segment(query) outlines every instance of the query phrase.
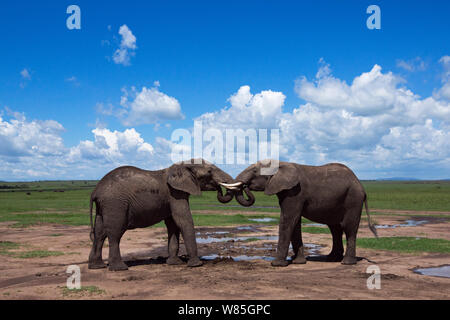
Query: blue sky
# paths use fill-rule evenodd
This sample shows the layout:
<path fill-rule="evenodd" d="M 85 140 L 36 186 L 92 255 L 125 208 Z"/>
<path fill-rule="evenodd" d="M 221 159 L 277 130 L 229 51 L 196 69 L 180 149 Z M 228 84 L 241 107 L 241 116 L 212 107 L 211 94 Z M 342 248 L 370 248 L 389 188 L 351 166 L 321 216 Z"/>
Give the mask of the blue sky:
<path fill-rule="evenodd" d="M 0 129 L 0 180 L 69 179 L 99 178 L 117 165 L 128 164 L 154 169 L 170 164 L 165 154 L 174 128 L 192 128 L 194 119 L 204 119 L 206 113 L 212 113 L 208 127 L 234 128 L 239 119 L 246 119 L 246 128 L 282 128 L 282 159 L 311 164 L 337 161 L 349 164 L 361 178 L 400 176 L 423 178 L 450 178 L 450 147 L 448 143 L 450 122 L 449 90 L 450 44 L 448 40 L 450 26 L 448 1 L 366 1 L 126 1 L 20 1 L 2 3 L 0 13 L 1 28 L 0 97 L 1 122 Z M 381 30 L 368 30 L 366 9 L 371 3 L 381 7 Z M 81 30 L 68 30 L 66 8 L 73 3 L 81 8 Z M 262 122 L 256 101 L 265 101 L 274 123 Z M 373 80 L 365 88 L 351 87 L 353 81 L 364 74 Z M 245 99 L 246 86 L 250 87 L 245 105 L 234 105 L 229 98 L 240 93 Z M 122 49 L 129 61 L 115 61 L 114 53 Z M 367 110 L 361 110 L 359 104 L 368 99 Z M 123 45 L 125 37 L 120 33 L 121 27 L 131 44 Z M 408 89 L 414 97 L 406 102 Z M 228 110 L 227 123 L 221 110 Z M 266 91 L 283 94 L 277 95 L 261 94 Z M 404 121 L 396 120 L 406 113 Z M 366 134 L 357 133 L 363 127 Z"/>

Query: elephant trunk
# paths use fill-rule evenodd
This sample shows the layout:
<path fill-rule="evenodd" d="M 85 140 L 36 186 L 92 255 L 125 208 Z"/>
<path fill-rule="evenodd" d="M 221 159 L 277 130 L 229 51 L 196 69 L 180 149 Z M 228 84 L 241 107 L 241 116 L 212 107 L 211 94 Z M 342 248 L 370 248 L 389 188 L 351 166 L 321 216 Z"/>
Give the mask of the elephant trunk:
<path fill-rule="evenodd" d="M 244 188 L 237 191 L 235 195 L 238 202 L 240 204 L 243 206 L 248 207 L 253 205 L 255 201 L 255 197 L 247 186 L 244 187 Z M 244 194 L 243 196 L 243 191 L 244 191 L 248 198 L 249 199 L 245 199 Z"/>
<path fill-rule="evenodd" d="M 231 201 L 233 199 L 234 195 L 234 191 L 227 189 L 227 191 L 225 195 L 224 196 L 221 187 L 219 186 L 217 190 L 217 198 L 219 202 L 223 203 L 227 203 Z"/>

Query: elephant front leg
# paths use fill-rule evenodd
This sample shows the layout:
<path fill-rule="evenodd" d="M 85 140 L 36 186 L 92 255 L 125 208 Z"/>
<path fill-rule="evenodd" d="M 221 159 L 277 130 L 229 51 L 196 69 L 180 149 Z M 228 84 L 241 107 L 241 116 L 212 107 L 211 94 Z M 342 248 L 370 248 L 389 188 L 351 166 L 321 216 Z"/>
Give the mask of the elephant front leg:
<path fill-rule="evenodd" d="M 178 228 L 180 228 L 183 238 L 188 256 L 189 256 L 188 265 L 190 267 L 195 267 L 203 265 L 202 261 L 198 257 L 197 245 L 195 235 L 194 225 L 191 213 L 190 211 L 188 199 L 187 200 L 188 195 L 178 195 L 178 197 L 171 200 L 171 206 L 172 216 L 174 221 Z"/>
<path fill-rule="evenodd" d="M 292 234 L 291 241 L 293 252 L 294 253 L 292 263 L 295 264 L 304 264 L 306 263 L 306 259 L 304 253 L 304 248 L 302 240 L 301 227 L 301 216 L 295 227 Z"/>
<path fill-rule="evenodd" d="M 167 260 L 167 264 L 172 265 L 180 265 L 184 263 L 178 256 L 179 248 L 179 242 L 180 230 L 177 226 L 172 217 L 165 219 L 166 228 L 167 226 L 168 236 L 168 250 L 169 256 Z"/>
<path fill-rule="evenodd" d="M 286 258 L 288 254 L 289 247 L 293 234 L 295 228 L 299 222 L 301 215 L 301 205 L 298 200 L 293 197 L 287 197 L 280 202 L 281 211 L 279 229 L 279 237 L 278 241 L 277 254 L 275 260 L 270 264 L 273 266 L 287 266 L 288 262 Z M 300 249 L 299 243 L 297 239 L 298 251 Z"/>

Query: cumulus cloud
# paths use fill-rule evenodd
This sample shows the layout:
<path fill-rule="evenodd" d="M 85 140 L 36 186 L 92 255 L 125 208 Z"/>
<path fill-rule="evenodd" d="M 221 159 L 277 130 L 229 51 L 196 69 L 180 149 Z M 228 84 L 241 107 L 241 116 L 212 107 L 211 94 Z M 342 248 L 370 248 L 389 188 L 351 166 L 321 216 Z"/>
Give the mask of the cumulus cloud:
<path fill-rule="evenodd" d="M 375 65 L 368 71 L 356 76 L 350 84 L 332 75 L 330 66 L 322 60 L 315 79 L 309 80 L 303 77 L 296 81 L 295 92 L 306 102 L 290 112 L 283 112 L 284 94 L 280 92 L 265 91 L 253 96 L 248 86 L 243 86 L 229 98 L 230 106 L 216 112 L 203 114 L 196 120 L 202 120 L 204 127 L 222 129 L 229 128 L 280 128 L 280 153 L 282 160 L 318 165 L 330 162 L 343 162 L 370 178 L 401 174 L 408 168 L 413 171 L 405 174 L 415 177 L 435 178 L 442 177 L 443 169 L 450 177 L 450 106 L 448 102 L 431 97 L 422 98 L 407 88 L 403 79 L 391 72 L 383 72 L 381 66 Z"/>
<path fill-rule="evenodd" d="M 132 128 L 121 131 L 104 128 L 95 128 L 92 132 L 93 138 L 81 141 L 76 146 L 66 147 L 61 134 L 65 131 L 62 125 L 53 120 L 27 120 L 23 114 L 7 110 L 10 115 L 10 120 L 0 116 L 0 180 L 41 179 L 49 178 L 54 179 L 77 179 L 100 178 L 109 171 L 121 165 L 134 165 L 142 168 L 153 169 L 158 169 L 170 163 L 170 156 L 163 140 L 157 140 L 156 150 L 151 143 L 146 142 L 139 132 Z"/>
<path fill-rule="evenodd" d="M 64 150 L 63 141 L 60 135 L 64 130 L 63 126 L 58 122 L 51 120 L 47 120 L 43 121 L 37 120 L 28 121 L 23 114 L 10 112 L 12 116 L 10 120 L 4 119 L 0 116 L 0 155 L 6 159 L 18 156 L 37 156 L 60 155 Z"/>
<path fill-rule="evenodd" d="M 196 119 L 202 121 L 205 127 L 228 128 L 247 128 L 251 127 L 264 128 L 274 128 L 277 124 L 277 119 L 281 114 L 286 96 L 282 93 L 269 90 L 265 90 L 255 94 L 251 94 L 249 85 L 244 85 L 228 99 L 231 105 L 216 112 L 204 114 Z"/>
<path fill-rule="evenodd" d="M 144 141 L 140 134 L 134 128 L 126 130 L 122 132 L 118 131 L 111 131 L 106 128 L 97 128 L 91 131 L 94 135 L 94 140 L 89 140 L 81 141 L 79 145 L 70 149 L 68 160 L 72 161 L 101 159 L 104 162 L 114 163 L 118 165 L 123 164 L 129 164 L 130 161 L 150 160 L 154 150 L 152 146 Z"/>
<path fill-rule="evenodd" d="M 122 25 L 119 30 L 119 34 L 121 37 L 121 42 L 119 47 L 114 53 L 113 57 L 113 61 L 117 64 L 121 64 L 125 66 L 130 65 L 130 61 L 131 57 L 135 55 L 135 50 L 137 49 L 136 42 L 136 38 L 128 27 L 127 25 Z"/>
<path fill-rule="evenodd" d="M 155 124 L 160 121 L 184 119 L 179 101 L 175 98 L 161 92 L 157 86 L 150 88 L 144 87 L 139 91 L 133 86 L 130 91 L 124 88 L 120 103 L 121 107 L 115 108 L 110 104 L 105 105 L 101 103 L 97 104 L 96 108 L 99 113 L 107 115 L 113 115 L 120 119 L 123 125 L 130 126 L 148 124 Z"/>

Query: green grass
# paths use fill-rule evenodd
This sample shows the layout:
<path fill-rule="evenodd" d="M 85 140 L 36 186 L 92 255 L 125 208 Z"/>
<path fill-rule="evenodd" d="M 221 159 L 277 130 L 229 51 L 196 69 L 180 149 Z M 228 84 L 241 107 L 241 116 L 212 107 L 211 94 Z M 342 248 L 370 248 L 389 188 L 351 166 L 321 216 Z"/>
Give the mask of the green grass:
<path fill-rule="evenodd" d="M 32 258 L 42 258 L 52 256 L 57 256 L 64 255 L 64 253 L 62 252 L 57 251 L 39 250 L 33 250 L 31 251 L 23 252 L 14 254 L 14 257 L 19 258 L 27 259 Z"/>
<path fill-rule="evenodd" d="M 261 240 L 255 237 L 251 237 L 243 241 L 246 242 L 252 242 Z"/>
<path fill-rule="evenodd" d="M 425 252 L 446 253 L 450 253 L 450 241 L 443 239 L 415 238 L 417 237 L 384 237 L 380 238 L 361 238 L 357 239 L 357 247 L 367 248 L 379 250 L 385 250 L 403 252 L 410 253 Z"/>
<path fill-rule="evenodd" d="M 22 246 L 21 244 L 7 241 L 0 241 L 0 255 L 5 255 L 10 256 L 16 258 L 28 259 L 29 258 L 40 258 L 52 256 L 57 256 L 62 255 L 65 253 L 57 251 L 37 250 L 33 250 L 21 252 L 10 251 L 18 249 Z"/>
<path fill-rule="evenodd" d="M 369 208 L 378 209 L 416 210 L 431 211 L 450 211 L 450 181 L 433 181 L 429 182 L 423 181 L 402 182 L 386 181 L 364 181 L 363 184 L 368 195 Z"/>
<path fill-rule="evenodd" d="M 0 241 L 0 255 L 11 255 L 13 254 L 9 251 L 16 249 L 20 247 L 21 246 L 17 243 L 6 241 Z"/>
<path fill-rule="evenodd" d="M 105 292 L 106 291 L 99 288 L 96 286 L 81 286 L 81 288 L 79 289 L 70 289 L 66 287 L 62 288 L 62 292 L 63 296 L 74 295 L 83 295 L 87 294 L 89 295 L 100 294 L 104 294 Z"/>
<path fill-rule="evenodd" d="M 301 231 L 306 233 L 317 234 L 329 234 L 331 233 L 328 227 L 314 227 L 302 226 Z"/>

